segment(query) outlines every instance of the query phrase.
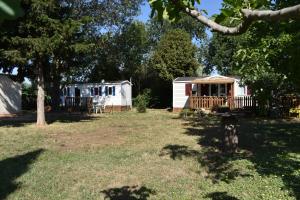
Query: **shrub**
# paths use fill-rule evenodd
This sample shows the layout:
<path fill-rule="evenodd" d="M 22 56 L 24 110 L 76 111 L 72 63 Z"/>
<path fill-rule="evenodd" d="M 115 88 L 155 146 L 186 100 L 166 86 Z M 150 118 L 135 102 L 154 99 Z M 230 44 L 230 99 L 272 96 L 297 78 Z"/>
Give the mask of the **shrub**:
<path fill-rule="evenodd" d="M 141 113 L 145 113 L 147 108 L 149 105 L 151 97 L 150 96 L 151 90 L 149 89 L 145 89 L 142 94 L 139 94 L 134 100 L 134 104 L 137 109 L 138 112 Z"/>

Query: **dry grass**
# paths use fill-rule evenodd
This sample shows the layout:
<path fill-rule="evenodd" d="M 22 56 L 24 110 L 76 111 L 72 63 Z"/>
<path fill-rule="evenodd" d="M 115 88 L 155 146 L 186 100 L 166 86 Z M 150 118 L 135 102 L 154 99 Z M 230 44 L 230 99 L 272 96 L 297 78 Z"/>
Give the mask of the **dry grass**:
<path fill-rule="evenodd" d="M 213 147 L 201 142 L 206 136 L 200 131 L 209 130 L 211 136 L 217 132 L 213 125 L 207 127 L 203 124 L 192 123 L 178 119 L 178 115 L 161 110 L 151 110 L 147 113 L 140 114 L 133 111 L 129 112 L 101 115 L 97 117 L 61 116 L 50 116 L 48 127 L 41 129 L 36 128 L 31 120 L 0 121 L 0 199 L 126 199 L 245 199 L 295 199 L 298 194 L 292 191 L 298 186 L 288 186 L 287 182 L 276 174 L 272 173 L 267 176 L 260 172 L 255 161 L 251 158 L 241 156 L 237 159 L 226 160 L 218 169 L 220 171 L 213 171 L 212 165 L 216 163 L 206 158 L 210 158 L 206 153 Z M 294 173 L 294 179 L 298 178 L 297 169 Z M 299 159 L 299 152 L 292 155 Z M 214 137 L 212 141 L 218 141 Z M 298 164 L 297 159 L 294 164 Z"/>

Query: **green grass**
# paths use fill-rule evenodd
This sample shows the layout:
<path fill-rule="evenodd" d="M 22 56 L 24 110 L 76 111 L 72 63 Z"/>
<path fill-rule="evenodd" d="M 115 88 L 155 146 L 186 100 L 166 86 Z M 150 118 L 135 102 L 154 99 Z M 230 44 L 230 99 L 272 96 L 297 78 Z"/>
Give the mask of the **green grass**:
<path fill-rule="evenodd" d="M 45 128 L 39 129 L 34 126 L 33 118 L 4 120 L 0 121 L 0 199 L 92 199 L 225 199 L 300 199 L 300 123 L 295 121 L 252 119 L 240 119 L 239 124 L 240 146 L 239 153 L 232 155 L 227 155 L 222 152 L 221 132 L 218 119 L 207 117 L 200 118 L 189 117 L 185 120 L 179 119 L 178 115 L 161 110 L 150 110 L 146 113 L 127 112 L 101 115 L 97 117 L 83 117 L 66 115 L 54 116 L 49 116 L 49 125 Z"/>

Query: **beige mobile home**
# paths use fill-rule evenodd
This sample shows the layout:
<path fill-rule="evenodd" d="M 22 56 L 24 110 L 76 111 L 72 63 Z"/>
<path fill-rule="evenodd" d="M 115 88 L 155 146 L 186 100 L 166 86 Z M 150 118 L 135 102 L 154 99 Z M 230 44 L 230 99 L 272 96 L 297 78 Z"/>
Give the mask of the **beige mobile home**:
<path fill-rule="evenodd" d="M 241 85 L 240 78 L 238 77 L 230 77 L 224 76 L 217 75 L 213 76 L 193 77 L 182 77 L 176 78 L 173 82 L 173 111 L 180 111 L 185 108 L 190 109 L 210 109 L 215 106 L 227 106 L 233 109 L 236 108 L 241 108 L 245 107 L 252 106 L 252 98 L 250 95 L 250 91 L 247 86 Z"/>

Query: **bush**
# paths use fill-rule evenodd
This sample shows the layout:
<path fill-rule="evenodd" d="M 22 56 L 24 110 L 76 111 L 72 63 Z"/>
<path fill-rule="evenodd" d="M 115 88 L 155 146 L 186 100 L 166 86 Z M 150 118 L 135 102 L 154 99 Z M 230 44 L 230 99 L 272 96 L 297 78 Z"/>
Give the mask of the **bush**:
<path fill-rule="evenodd" d="M 223 113 L 230 112 L 230 108 L 228 106 L 224 106 L 214 105 L 211 109 L 212 112 L 221 113 Z"/>
<path fill-rule="evenodd" d="M 150 89 L 145 89 L 142 94 L 139 94 L 134 100 L 134 104 L 137 109 L 138 112 L 141 113 L 145 113 L 147 108 L 149 105 L 151 99 L 150 95 L 151 91 Z"/>

